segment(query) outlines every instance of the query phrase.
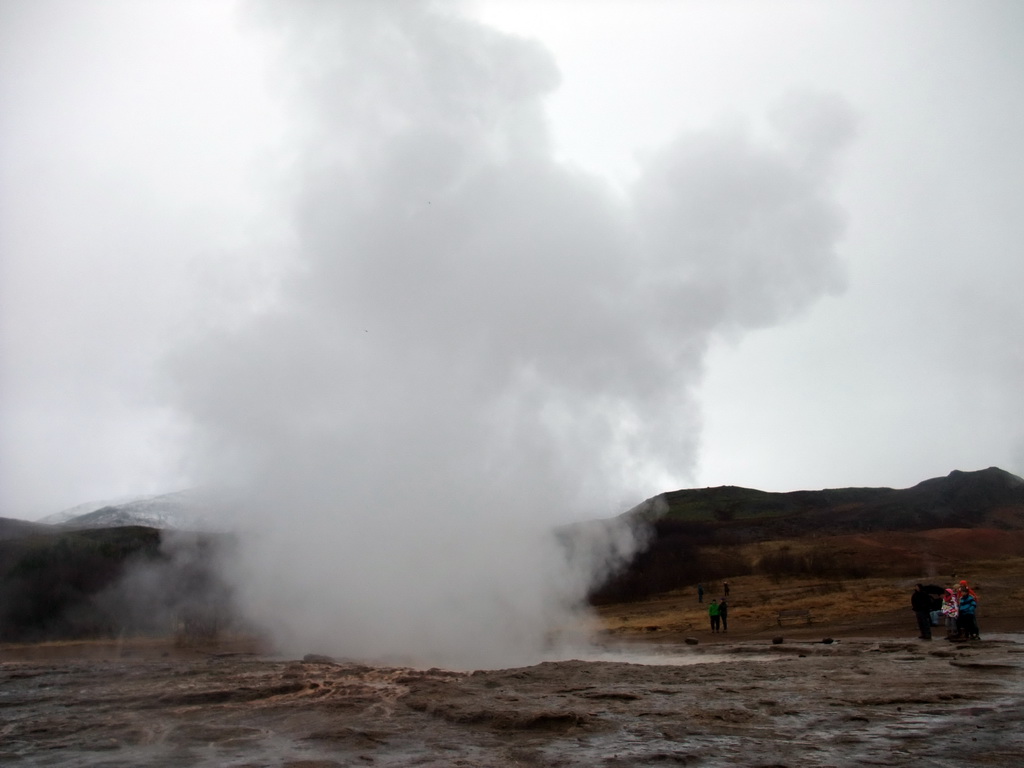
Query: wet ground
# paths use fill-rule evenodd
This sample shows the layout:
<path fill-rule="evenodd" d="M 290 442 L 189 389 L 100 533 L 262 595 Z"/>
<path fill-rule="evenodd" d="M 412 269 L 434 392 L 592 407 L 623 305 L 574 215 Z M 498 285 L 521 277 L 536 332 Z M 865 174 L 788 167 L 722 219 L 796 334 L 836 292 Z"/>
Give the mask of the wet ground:
<path fill-rule="evenodd" d="M 1004 635 L 969 644 L 847 637 L 834 643 L 746 641 L 693 646 L 645 646 L 603 657 L 649 661 L 567 660 L 508 670 L 462 672 L 367 666 L 311 656 L 303 661 L 275 659 L 240 653 L 176 656 L 147 653 L 42 658 L 8 653 L 0 659 L 0 766 L 164 767 L 277 766 L 316 768 L 339 766 L 902 766 L 1020 766 L 1024 760 L 1024 636 Z"/>

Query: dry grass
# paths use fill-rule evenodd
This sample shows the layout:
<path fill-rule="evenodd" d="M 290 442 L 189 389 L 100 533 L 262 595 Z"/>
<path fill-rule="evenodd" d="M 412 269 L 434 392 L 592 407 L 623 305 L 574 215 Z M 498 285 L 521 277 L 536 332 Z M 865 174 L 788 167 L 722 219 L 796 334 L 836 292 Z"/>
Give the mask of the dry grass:
<path fill-rule="evenodd" d="M 731 590 L 729 598 L 729 633 L 735 637 L 779 629 L 777 618 L 779 610 L 804 609 L 811 611 L 813 632 L 834 631 L 882 630 L 901 631 L 904 626 L 914 624 L 908 600 L 916 582 L 950 585 L 952 573 L 942 578 L 934 576 L 846 579 L 839 581 L 799 578 L 775 580 L 764 575 L 742 576 L 728 579 Z M 705 603 L 697 603 L 696 587 L 663 594 L 639 602 L 602 606 L 596 610 L 605 631 L 617 635 L 645 635 L 686 633 L 709 630 L 707 607 L 712 598 L 721 599 L 717 584 L 715 590 L 705 592 Z M 1024 557 L 973 562 L 957 576 L 969 580 L 979 594 L 979 620 L 985 623 L 997 619 L 1009 629 L 1024 630 Z M 787 620 L 784 627 L 788 633 L 802 628 L 799 621 Z"/>
<path fill-rule="evenodd" d="M 35 643 L 0 643 L 0 661 L 39 661 L 73 659 L 174 658 L 232 653 L 262 653 L 267 651 L 266 645 L 257 638 L 239 635 L 224 635 L 213 641 L 186 646 L 176 643 L 173 637 L 127 637 L 119 639 L 70 640 Z"/>

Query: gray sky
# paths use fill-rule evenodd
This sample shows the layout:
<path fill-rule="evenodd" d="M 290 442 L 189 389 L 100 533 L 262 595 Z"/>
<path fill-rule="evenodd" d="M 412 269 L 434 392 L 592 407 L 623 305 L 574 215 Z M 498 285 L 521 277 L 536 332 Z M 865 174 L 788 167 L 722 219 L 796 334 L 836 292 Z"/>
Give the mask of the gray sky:
<path fill-rule="evenodd" d="M 428 510 L 455 494 L 470 508 L 497 493 L 535 518 L 598 517 L 671 487 L 732 484 L 775 490 L 860 485 L 906 486 L 935 475 L 996 465 L 1024 475 L 1023 217 L 1024 174 L 1024 11 L 1019 3 L 588 3 L 480 2 L 433 13 L 418 5 L 76 2 L 0 0 L 0 515 L 32 518 L 93 498 L 166 491 L 217 480 L 361 499 L 390 484 L 395 507 L 422 497 Z"/>
<path fill-rule="evenodd" d="M 786 324 L 739 335 L 719 334 L 712 344 L 698 398 L 703 423 L 693 485 L 735 484 L 774 490 L 864 485 L 903 487 L 956 468 L 968 470 L 994 465 L 1024 474 L 1024 304 L 1022 300 L 1024 220 L 1016 211 L 1024 197 L 1024 61 L 1024 8 L 1015 2 L 701 3 L 654 2 L 631 4 L 608 2 L 582 20 L 568 2 L 549 12 L 546 3 L 510 3 L 493 11 L 494 18 L 524 34 L 536 34 L 554 50 L 563 74 L 562 88 L 549 101 L 553 127 L 565 157 L 628 182 L 640 158 L 678 131 L 738 120 L 759 122 L 782 93 L 808 88 L 843 97 L 857 114 L 857 135 L 841 161 L 835 194 L 845 213 L 846 230 L 838 250 L 847 275 L 844 291 L 824 297 Z"/>

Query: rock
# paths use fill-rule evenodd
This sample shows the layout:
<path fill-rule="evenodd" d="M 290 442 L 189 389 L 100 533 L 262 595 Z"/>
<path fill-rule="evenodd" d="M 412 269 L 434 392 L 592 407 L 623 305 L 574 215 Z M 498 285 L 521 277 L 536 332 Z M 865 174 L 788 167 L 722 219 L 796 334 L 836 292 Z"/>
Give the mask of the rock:
<path fill-rule="evenodd" d="M 831 644 L 835 641 L 832 638 L 829 637 L 825 638 L 821 641 L 824 644 Z"/>
<path fill-rule="evenodd" d="M 772 639 L 772 644 L 779 645 L 777 644 L 781 644 L 784 642 L 784 638 L 782 636 L 778 636 L 773 638 Z"/>
<path fill-rule="evenodd" d="M 684 642 L 688 645 L 697 645 L 699 642 L 698 638 L 692 637 L 686 637 Z"/>

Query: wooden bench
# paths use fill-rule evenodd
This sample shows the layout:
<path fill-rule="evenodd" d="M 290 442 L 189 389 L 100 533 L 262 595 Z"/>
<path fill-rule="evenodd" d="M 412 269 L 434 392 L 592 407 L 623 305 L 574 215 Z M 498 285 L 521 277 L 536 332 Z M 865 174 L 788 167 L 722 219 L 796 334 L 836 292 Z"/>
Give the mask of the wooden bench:
<path fill-rule="evenodd" d="M 812 623 L 812 616 L 810 610 L 806 609 L 790 609 L 778 611 L 777 621 L 781 628 L 784 619 L 805 619 L 807 624 Z"/>

